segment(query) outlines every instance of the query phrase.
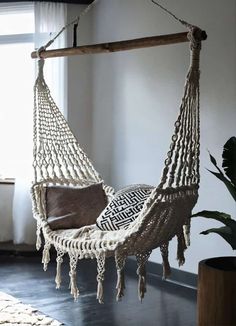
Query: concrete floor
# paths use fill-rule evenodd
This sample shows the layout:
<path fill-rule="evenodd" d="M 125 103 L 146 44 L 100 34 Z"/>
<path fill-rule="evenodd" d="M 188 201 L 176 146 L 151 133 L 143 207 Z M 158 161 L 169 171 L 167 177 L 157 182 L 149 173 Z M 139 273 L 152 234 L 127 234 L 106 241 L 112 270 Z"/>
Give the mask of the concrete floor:
<path fill-rule="evenodd" d="M 74 302 L 68 290 L 68 264 L 65 263 L 63 267 L 63 283 L 60 290 L 56 290 L 54 284 L 55 270 L 56 266 L 54 262 L 50 263 L 47 272 L 43 272 L 40 257 L 36 256 L 26 257 L 20 256 L 0 255 L 0 290 L 16 297 L 25 303 L 30 304 L 46 314 L 57 319 L 66 325 L 77 326 L 155 326 L 192 326 L 196 325 L 196 291 L 192 289 L 183 287 L 178 285 L 163 281 L 157 276 L 149 275 L 148 280 L 147 293 L 142 303 L 138 300 L 137 293 L 137 276 L 128 270 L 126 272 L 126 287 L 125 296 L 121 302 L 116 302 L 115 297 L 116 273 L 113 260 L 109 259 L 107 262 L 104 289 L 104 296 L 105 304 L 99 305 L 96 299 L 96 266 L 95 261 L 81 261 L 78 265 L 78 284 L 80 291 L 80 295 L 78 302 Z"/>

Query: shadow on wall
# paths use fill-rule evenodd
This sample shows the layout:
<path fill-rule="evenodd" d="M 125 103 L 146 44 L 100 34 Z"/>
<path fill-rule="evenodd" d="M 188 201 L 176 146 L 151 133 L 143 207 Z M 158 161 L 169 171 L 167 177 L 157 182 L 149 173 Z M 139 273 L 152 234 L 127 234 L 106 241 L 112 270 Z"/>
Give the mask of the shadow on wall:
<path fill-rule="evenodd" d="M 177 116 L 182 93 L 185 76 L 183 68 L 181 82 L 177 79 L 180 75 L 176 72 L 179 68 L 175 60 L 171 60 L 172 53 L 167 54 L 159 47 L 158 49 L 146 49 L 127 52 L 103 55 L 96 57 L 93 72 L 93 105 L 94 109 L 93 116 L 93 155 L 96 161 L 95 165 L 100 171 L 106 182 L 118 188 L 127 184 L 136 183 L 146 183 L 155 185 L 159 183 L 161 173 L 169 146 L 175 120 Z M 185 50 L 184 61 L 188 61 L 188 49 L 174 46 L 174 51 L 178 56 Z M 162 62 L 164 56 L 169 58 L 158 66 L 156 62 Z M 186 72 L 188 66 L 186 63 Z"/>
<path fill-rule="evenodd" d="M 92 79 L 93 87 L 93 127 L 92 156 L 96 167 L 104 179 L 106 183 L 118 188 L 128 184 L 137 183 L 145 183 L 155 185 L 159 183 L 167 152 L 169 148 L 174 123 L 177 116 L 182 95 L 185 78 L 189 63 L 188 43 L 176 45 L 134 50 L 111 54 L 93 55 L 93 75 Z M 157 10 L 154 14 L 152 3 L 144 4 L 139 0 L 134 6 L 132 1 L 114 1 L 108 4 L 104 1 L 100 1 L 96 7 L 93 24 L 93 43 L 140 37 L 182 31 L 182 26 L 175 27 L 165 22 L 166 17 Z"/>

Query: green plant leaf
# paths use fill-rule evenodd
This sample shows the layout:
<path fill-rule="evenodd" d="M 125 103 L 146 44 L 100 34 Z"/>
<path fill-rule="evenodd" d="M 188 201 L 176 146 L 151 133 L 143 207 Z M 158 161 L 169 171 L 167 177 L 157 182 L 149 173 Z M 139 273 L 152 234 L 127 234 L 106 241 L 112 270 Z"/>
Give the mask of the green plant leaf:
<path fill-rule="evenodd" d="M 227 188 L 229 191 L 234 200 L 236 201 L 236 188 L 224 175 L 220 170 L 218 167 L 216 168 L 220 171 L 219 173 L 217 172 L 212 171 L 208 169 L 207 170 L 215 176 L 224 183 Z"/>
<path fill-rule="evenodd" d="M 210 153 L 209 151 L 210 160 L 213 164 L 214 166 L 218 168 L 216 159 L 210 154 Z"/>
<path fill-rule="evenodd" d="M 217 167 L 217 163 L 216 160 L 213 155 L 211 155 L 210 151 L 209 153 L 210 159 L 212 164 L 216 166 L 214 167 Z"/>
<path fill-rule="evenodd" d="M 227 219 L 231 219 L 231 217 L 230 215 L 223 212 L 216 211 L 212 211 L 204 210 L 202 211 L 201 211 L 192 215 L 191 217 L 195 217 L 200 216 L 207 218 L 211 218 L 219 220 L 219 221 L 225 223 L 223 222 Z"/>
<path fill-rule="evenodd" d="M 210 153 L 209 151 L 210 160 L 213 165 L 214 165 L 221 175 L 225 175 L 223 173 L 218 166 L 217 163 L 216 159 L 215 159 Z"/>
<path fill-rule="evenodd" d="M 225 144 L 223 150 L 222 156 L 223 160 L 222 166 L 225 172 L 225 173 L 235 187 L 236 187 L 236 137 L 231 137 Z"/>
<path fill-rule="evenodd" d="M 192 215 L 191 217 L 195 217 L 200 216 L 205 218 L 212 219 L 216 220 L 226 225 L 227 226 L 231 227 L 232 222 L 232 221 L 235 222 L 235 226 L 236 228 L 236 222 L 232 219 L 230 215 L 223 212 L 216 211 L 212 211 L 204 210 L 199 212 L 198 212 Z M 233 228 L 234 226 L 234 225 L 232 226 Z"/>
<path fill-rule="evenodd" d="M 218 172 L 207 170 L 212 174 L 225 184 L 225 185 L 236 202 L 236 137 L 231 137 L 224 146 L 223 155 L 222 153 L 223 161 L 222 166 L 226 175 L 226 177 L 218 166 L 215 158 L 209 153 L 211 163 L 214 165 Z M 203 210 L 192 215 L 191 217 L 201 216 L 205 218 L 212 219 L 216 220 L 224 224 L 225 226 L 217 228 L 213 228 L 206 230 L 200 233 L 206 235 L 210 233 L 215 233 L 221 236 L 225 240 L 229 243 L 233 250 L 236 250 L 236 221 L 232 219 L 230 215 L 222 212 L 216 211 L 211 211 Z"/>
<path fill-rule="evenodd" d="M 202 232 L 200 234 L 206 235 L 210 233 L 215 233 L 219 235 L 225 240 L 227 241 L 234 251 L 236 248 L 236 233 L 233 233 L 230 227 L 226 226 L 223 227 L 217 228 L 215 228 L 209 229 Z"/>
<path fill-rule="evenodd" d="M 203 210 L 192 215 L 191 217 L 195 217 L 200 216 L 205 218 L 212 219 L 216 220 L 224 224 L 225 224 L 225 226 L 229 227 L 235 235 L 236 237 L 236 221 L 232 219 L 230 215 L 223 212 L 215 211 L 211 211 Z"/>

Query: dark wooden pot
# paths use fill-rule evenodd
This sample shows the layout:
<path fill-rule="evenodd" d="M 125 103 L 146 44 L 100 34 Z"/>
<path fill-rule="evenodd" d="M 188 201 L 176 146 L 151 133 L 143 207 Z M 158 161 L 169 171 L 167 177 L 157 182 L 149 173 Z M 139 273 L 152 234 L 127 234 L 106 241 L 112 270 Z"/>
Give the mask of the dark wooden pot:
<path fill-rule="evenodd" d="M 198 295 L 197 299 L 198 311 L 198 326 L 235 326 L 236 324 L 236 257 L 218 257 L 204 260 L 199 263 L 198 284 Z"/>

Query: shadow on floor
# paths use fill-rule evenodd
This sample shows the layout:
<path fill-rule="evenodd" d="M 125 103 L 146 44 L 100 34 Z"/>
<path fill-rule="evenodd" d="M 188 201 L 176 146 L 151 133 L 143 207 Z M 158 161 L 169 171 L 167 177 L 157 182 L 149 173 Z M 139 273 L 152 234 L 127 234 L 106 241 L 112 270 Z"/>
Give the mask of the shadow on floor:
<path fill-rule="evenodd" d="M 104 298 L 105 304 L 99 305 L 96 299 L 96 262 L 82 260 L 78 265 L 78 285 L 80 292 L 78 302 L 74 302 L 68 289 L 69 280 L 68 273 L 68 264 L 65 262 L 62 269 L 62 286 L 60 290 L 56 290 L 54 281 L 56 266 L 55 262 L 51 262 L 48 267 L 48 272 L 43 272 L 40 257 L 4 256 L 0 256 L 0 290 L 14 296 L 19 299 L 24 303 L 32 305 L 44 313 L 70 326 L 162 326 L 196 326 L 196 291 L 188 288 L 166 282 L 155 276 L 148 277 L 147 292 L 142 304 L 138 299 L 137 292 L 137 277 L 127 271 L 125 296 L 121 302 L 116 302 L 115 298 L 116 294 L 116 274 L 115 265 L 113 259 L 107 259 L 104 287 Z"/>

